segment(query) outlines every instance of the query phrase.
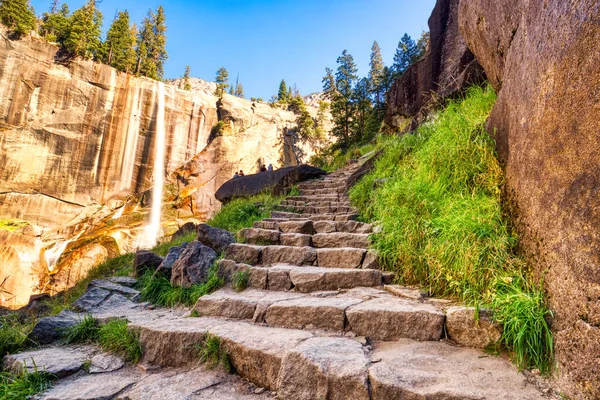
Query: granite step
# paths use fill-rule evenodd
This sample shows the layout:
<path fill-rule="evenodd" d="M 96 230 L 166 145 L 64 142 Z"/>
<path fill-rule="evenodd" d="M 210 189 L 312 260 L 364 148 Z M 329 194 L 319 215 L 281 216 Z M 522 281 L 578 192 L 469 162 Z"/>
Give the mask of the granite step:
<path fill-rule="evenodd" d="M 282 219 L 294 220 L 298 220 L 309 219 L 315 221 L 335 221 L 344 222 L 354 220 L 358 218 L 358 213 L 325 214 L 303 214 L 290 212 L 276 211 L 271 212 L 271 218 Z"/>
<path fill-rule="evenodd" d="M 268 325 L 293 329 L 321 329 L 339 333 L 350 332 L 376 340 L 388 340 L 402 338 L 409 338 L 422 341 L 429 340 L 437 341 L 442 337 L 445 317 L 444 313 L 434 305 L 414 300 L 398 298 L 382 290 L 374 288 L 361 288 L 328 292 L 316 292 L 312 294 L 272 292 L 251 289 L 238 293 L 226 288 L 199 299 L 194 308 L 200 316 L 245 319 L 251 320 L 256 323 L 264 323 Z M 358 318 L 354 308 L 364 304 L 368 307 L 373 302 L 387 305 L 388 311 L 384 317 L 375 314 L 373 323 L 366 323 L 364 319 Z"/>
<path fill-rule="evenodd" d="M 323 215 L 321 214 L 353 213 L 357 212 L 356 208 L 348 206 L 296 206 L 276 205 L 275 210 L 287 212 L 297 213 L 304 214 L 316 214 Z"/>
<path fill-rule="evenodd" d="M 341 222 L 329 221 L 295 220 L 291 221 L 284 219 L 270 219 L 268 220 L 258 221 L 253 224 L 253 228 L 272 230 L 279 230 L 285 233 L 301 233 L 305 234 L 326 233 L 342 232 L 349 233 L 372 233 L 372 225 L 360 222 L 354 221 Z"/>
<path fill-rule="evenodd" d="M 280 234 L 279 230 L 268 229 L 252 228 L 244 228 L 239 231 L 237 235 L 239 239 L 246 243 L 258 245 L 267 245 L 271 244 L 276 245 L 280 244 Z"/>

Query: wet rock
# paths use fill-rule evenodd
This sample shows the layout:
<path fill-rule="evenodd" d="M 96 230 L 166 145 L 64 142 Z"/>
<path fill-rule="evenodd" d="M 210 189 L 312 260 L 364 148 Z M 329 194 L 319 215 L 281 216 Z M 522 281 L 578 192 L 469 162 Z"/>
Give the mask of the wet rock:
<path fill-rule="evenodd" d="M 475 319 L 475 309 L 470 307 L 450 307 L 446 312 L 446 326 L 448 334 L 451 339 L 464 346 L 483 349 L 488 345 L 499 341 L 502 333 L 500 326 L 491 321 L 489 311 L 481 309 L 479 312 L 479 319 Z"/>
<path fill-rule="evenodd" d="M 188 287 L 194 284 L 201 284 L 207 281 L 210 268 L 217 257 L 217 253 L 212 249 L 196 241 L 190 242 L 172 267 L 172 273 L 171 282 L 173 286 Z"/>
<path fill-rule="evenodd" d="M 138 277 L 142 275 L 147 271 L 153 271 L 163 262 L 163 258 L 150 251 L 144 250 L 140 250 L 136 252 L 136 254 L 133 263 L 133 272 L 134 276 Z"/>
<path fill-rule="evenodd" d="M 230 244 L 235 243 L 235 239 L 234 235 L 227 231 L 219 228 L 212 227 L 206 224 L 199 224 L 197 227 L 197 235 L 196 240 L 201 243 L 213 249 L 218 253 L 224 252 Z"/>
<path fill-rule="evenodd" d="M 64 310 L 57 315 L 40 319 L 36 324 L 28 337 L 31 340 L 42 345 L 52 343 L 61 340 L 66 330 L 78 323 L 80 318 L 75 312 Z"/>

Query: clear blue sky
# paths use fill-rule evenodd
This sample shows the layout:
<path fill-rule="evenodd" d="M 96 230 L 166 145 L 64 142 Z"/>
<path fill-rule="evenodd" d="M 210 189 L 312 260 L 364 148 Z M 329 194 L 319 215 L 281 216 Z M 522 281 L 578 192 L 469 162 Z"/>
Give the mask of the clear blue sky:
<path fill-rule="evenodd" d="M 224 65 L 230 73 L 230 80 L 234 81 L 238 72 L 247 97 L 262 97 L 266 100 L 276 93 L 281 79 L 291 85 L 296 84 L 303 95 L 321 90 L 321 82 L 326 66 L 336 69 L 336 59 L 345 48 L 355 57 L 361 77 L 367 74 L 371 46 L 374 40 L 378 40 L 386 65 L 391 64 L 398 41 L 405 32 L 417 39 L 423 30 L 428 30 L 427 20 L 435 4 L 435 0 L 246 0 L 185 0 L 165 1 L 103 0 L 99 7 L 103 14 L 105 32 L 117 10 L 129 10 L 132 20 L 139 23 L 150 8 L 155 9 L 161 3 L 165 9 L 168 29 L 167 50 L 170 57 L 165 66 L 165 78 L 181 77 L 186 65 L 190 65 L 193 76 L 208 80 L 214 80 L 216 70 Z M 38 15 L 50 8 L 51 0 L 31 0 Z M 81 6 L 85 0 L 65 0 L 72 11 Z"/>

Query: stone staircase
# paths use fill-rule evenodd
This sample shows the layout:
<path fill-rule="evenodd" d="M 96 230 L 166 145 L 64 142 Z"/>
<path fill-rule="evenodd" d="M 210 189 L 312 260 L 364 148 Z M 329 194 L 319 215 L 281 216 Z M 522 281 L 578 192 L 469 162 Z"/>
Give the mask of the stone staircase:
<path fill-rule="evenodd" d="M 530 400 L 547 398 L 531 376 L 527 377 L 505 358 L 488 355 L 477 349 L 459 346 L 446 339 L 451 314 L 445 301 L 424 298 L 418 291 L 386 284 L 394 277 L 381 271 L 375 254 L 368 250 L 371 225 L 355 221 L 357 213 L 350 205 L 346 194 L 348 180 L 361 167 L 357 163 L 322 179 L 300 184 L 300 196 L 289 196 L 271 216 L 238 233 L 241 243 L 230 245 L 219 263 L 219 273 L 229 281 L 238 273 L 248 274 L 248 288 L 240 293 L 226 287 L 199 299 L 193 309 L 153 309 L 106 285 L 91 289 L 78 303 L 79 309 L 100 319 L 127 318 L 130 328 L 138 332 L 144 352 L 142 365 L 181 376 L 190 371 L 198 376 L 226 379 L 198 367 L 198 346 L 207 334 L 217 337 L 225 347 L 236 374 L 250 382 L 256 389 L 239 389 L 241 382 L 231 381 L 220 389 L 223 396 L 203 397 L 212 386 L 207 384 L 181 398 L 255 398 L 353 400 L 425 399 L 429 400 L 480 399 Z M 130 394 L 145 390 L 147 376 L 110 398 L 146 398 Z M 71 398 L 59 394 L 78 392 L 78 377 L 72 383 L 56 387 L 44 399 Z M 468 337 L 482 334 L 476 327 L 462 335 Z M 99 389 L 111 375 L 96 378 Z M 161 396 L 171 390 L 162 380 Z M 228 397 L 228 387 L 239 388 Z"/>

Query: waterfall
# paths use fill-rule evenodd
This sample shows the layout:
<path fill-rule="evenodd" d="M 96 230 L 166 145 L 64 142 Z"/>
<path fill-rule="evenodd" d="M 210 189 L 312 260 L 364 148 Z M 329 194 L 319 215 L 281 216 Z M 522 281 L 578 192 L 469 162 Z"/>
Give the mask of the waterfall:
<path fill-rule="evenodd" d="M 148 247 L 153 247 L 158 241 L 161 231 L 161 215 L 163 191 L 165 174 L 165 90 L 163 82 L 158 82 L 158 94 L 156 122 L 156 130 L 154 162 L 153 177 L 154 175 L 151 211 L 151 217 L 150 224 L 147 228 L 146 235 L 146 239 Z"/>

